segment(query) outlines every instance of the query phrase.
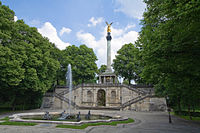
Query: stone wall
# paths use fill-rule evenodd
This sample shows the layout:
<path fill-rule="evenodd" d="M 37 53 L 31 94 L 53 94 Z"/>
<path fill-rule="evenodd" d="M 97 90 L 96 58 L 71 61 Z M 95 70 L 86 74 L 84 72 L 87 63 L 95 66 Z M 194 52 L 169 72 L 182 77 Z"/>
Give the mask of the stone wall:
<path fill-rule="evenodd" d="M 54 103 L 54 100 L 53 93 L 46 93 L 46 94 L 43 98 L 43 99 L 42 103 L 41 108 L 51 108 Z"/>
<path fill-rule="evenodd" d="M 152 97 L 154 98 L 150 98 L 149 111 L 166 111 L 167 109 L 166 103 L 166 99 L 164 98 Z"/>
<path fill-rule="evenodd" d="M 122 104 L 130 100 L 139 96 L 141 94 L 139 94 L 132 90 L 125 87 L 122 87 L 121 90 L 122 95 L 121 93 L 122 97 Z"/>
<path fill-rule="evenodd" d="M 149 98 L 146 98 L 140 101 L 129 106 L 124 109 L 125 110 L 141 111 L 166 111 L 167 107 L 166 106 L 166 102 L 165 98 L 151 97 L 147 97 Z"/>
<path fill-rule="evenodd" d="M 150 95 L 139 101 L 129 105 L 122 110 L 146 111 L 165 111 L 166 109 L 166 102 L 164 98 L 152 97 L 153 96 L 148 94 L 154 94 L 153 89 L 152 87 L 144 87 L 132 86 L 132 87 L 124 85 L 117 84 L 109 85 L 103 85 L 95 84 L 89 85 L 91 84 L 86 84 L 86 85 L 75 87 L 75 88 L 72 92 L 72 102 L 75 102 L 77 106 L 82 107 L 98 107 L 97 95 L 99 90 L 104 90 L 106 95 L 106 102 L 105 107 L 115 108 L 119 108 L 125 103 L 133 99 L 140 97 L 144 97 L 146 95 Z M 68 108 L 68 103 L 64 102 L 58 98 L 54 97 L 53 102 L 53 104 L 52 108 L 59 109 L 57 108 L 61 108 L 65 109 Z M 54 91 L 57 93 L 61 93 L 65 90 L 67 90 L 67 88 L 58 88 Z M 69 93 L 65 94 L 65 98 L 69 98 Z"/>
<path fill-rule="evenodd" d="M 119 107 L 121 104 L 121 98 L 120 100 L 121 94 L 121 88 L 119 87 L 105 87 L 87 86 L 82 86 L 84 87 L 80 87 L 72 91 L 72 101 L 76 103 L 79 106 L 91 107 L 95 107 L 98 106 L 97 103 L 97 95 L 99 90 L 104 90 L 106 95 L 106 106 L 111 107 Z M 65 97 L 68 98 L 69 96 L 69 94 L 66 94 Z M 57 97 L 56 99 L 58 99 Z"/>
<path fill-rule="evenodd" d="M 128 110 L 141 111 L 149 111 L 149 106 L 150 108 L 149 104 L 150 98 L 148 98 L 150 97 L 146 98 L 136 103 L 131 105 L 132 106 L 128 108 Z"/>

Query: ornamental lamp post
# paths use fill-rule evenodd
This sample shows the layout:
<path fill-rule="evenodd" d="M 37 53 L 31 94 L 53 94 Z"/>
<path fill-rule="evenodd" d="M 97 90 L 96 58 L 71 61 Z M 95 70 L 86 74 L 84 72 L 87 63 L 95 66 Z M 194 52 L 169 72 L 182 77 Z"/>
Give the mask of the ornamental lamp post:
<path fill-rule="evenodd" d="M 167 105 L 167 109 L 169 117 L 169 123 L 172 123 L 171 116 L 170 114 L 171 110 L 169 106 L 169 97 L 167 95 L 166 99 Z"/>

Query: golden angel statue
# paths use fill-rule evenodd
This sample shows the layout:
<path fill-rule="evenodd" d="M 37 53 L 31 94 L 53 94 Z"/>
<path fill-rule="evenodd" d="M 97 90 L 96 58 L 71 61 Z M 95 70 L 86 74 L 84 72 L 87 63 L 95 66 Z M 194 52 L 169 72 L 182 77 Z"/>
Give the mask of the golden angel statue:
<path fill-rule="evenodd" d="M 107 32 L 111 32 L 111 28 L 110 28 L 113 22 L 109 24 L 108 24 L 107 20 L 106 23 L 108 27 L 107 28 Z"/>

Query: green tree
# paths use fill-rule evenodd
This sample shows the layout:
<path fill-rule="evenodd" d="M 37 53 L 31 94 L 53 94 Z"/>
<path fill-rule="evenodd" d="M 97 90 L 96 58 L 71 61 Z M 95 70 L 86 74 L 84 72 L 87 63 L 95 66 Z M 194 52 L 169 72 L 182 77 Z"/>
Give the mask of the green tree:
<path fill-rule="evenodd" d="M 143 0 L 147 5 L 147 11 L 143 14 L 144 18 L 141 23 L 143 25 L 138 42 L 137 43 L 140 48 L 140 52 L 142 57 L 141 62 L 143 62 L 143 70 L 141 76 L 148 83 L 154 84 L 160 94 L 164 95 L 168 95 L 175 105 L 176 106 L 178 105 L 180 110 L 181 103 L 185 103 L 183 105 L 189 109 L 192 104 L 199 104 L 198 99 L 199 101 L 200 87 L 199 89 L 200 83 L 198 82 L 200 79 L 200 37 L 200 15 L 199 17 L 200 9 L 200 1 L 190 0 L 172 0 L 166 1 L 158 0 L 154 1 L 150 0 Z"/>
<path fill-rule="evenodd" d="M 97 72 L 97 66 L 95 62 L 97 61 L 97 58 L 95 54 L 92 49 L 84 45 L 80 45 L 79 47 L 72 45 L 73 46 L 69 46 L 63 51 L 62 64 L 61 62 L 62 68 L 65 72 L 63 73 L 66 73 L 68 64 L 71 64 L 72 68 L 72 72 L 73 80 L 75 85 L 86 82 L 94 82 L 93 80 L 95 79 L 95 75 Z"/>
<path fill-rule="evenodd" d="M 138 75 L 139 70 L 139 66 L 137 61 L 137 57 L 139 53 L 139 50 L 134 45 L 130 43 L 131 44 L 126 44 L 122 46 L 122 48 L 118 51 L 117 52 L 118 56 L 117 54 L 116 59 L 113 60 L 113 67 L 115 71 L 116 74 L 122 77 L 126 80 L 128 80 L 129 84 L 131 83 L 131 80 L 133 80 L 137 82 L 140 79 Z"/>
<path fill-rule="evenodd" d="M 56 76 L 56 72 L 59 67 L 59 62 L 55 58 L 54 53 L 55 46 L 51 43 L 38 32 L 36 28 L 30 27 L 23 22 L 23 20 L 19 20 L 16 22 L 14 22 L 14 12 L 6 6 L 0 4 L 0 22 L 1 20 L 0 27 L 0 92 L 2 103 L 8 103 L 8 105 L 13 107 L 13 110 L 17 106 L 22 104 L 25 105 L 28 101 L 30 105 L 32 104 L 38 104 L 33 101 L 38 101 L 39 101 L 43 93 L 47 91 L 53 84 Z M 36 96 L 33 100 L 30 96 Z"/>
<path fill-rule="evenodd" d="M 98 73 L 96 74 L 100 74 L 106 71 L 107 67 L 106 65 L 100 65 L 102 66 L 98 69 Z"/>

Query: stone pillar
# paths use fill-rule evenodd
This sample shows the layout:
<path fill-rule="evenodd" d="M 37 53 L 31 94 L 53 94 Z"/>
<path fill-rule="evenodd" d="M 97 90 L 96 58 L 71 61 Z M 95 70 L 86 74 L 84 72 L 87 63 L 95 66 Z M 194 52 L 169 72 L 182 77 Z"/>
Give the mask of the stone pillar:
<path fill-rule="evenodd" d="M 98 88 L 94 89 L 93 94 L 94 97 L 93 102 L 93 106 L 97 106 L 97 95 L 98 89 L 96 89 Z"/>
<path fill-rule="evenodd" d="M 99 84 L 101 84 L 101 76 L 99 76 Z"/>
<path fill-rule="evenodd" d="M 115 78 L 115 83 L 118 83 L 118 80 L 116 75 Z"/>
<path fill-rule="evenodd" d="M 106 35 L 107 43 L 107 70 L 105 71 L 109 72 L 112 72 L 111 67 L 111 38 L 112 40 L 111 33 L 109 32 L 107 32 L 107 37 Z"/>

